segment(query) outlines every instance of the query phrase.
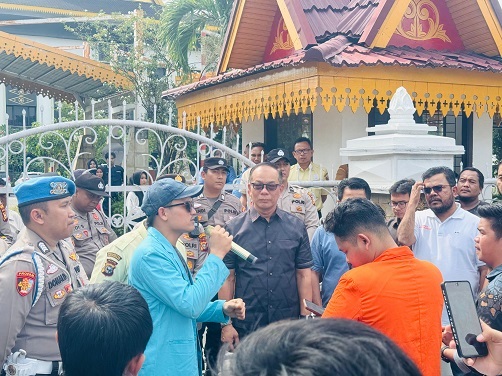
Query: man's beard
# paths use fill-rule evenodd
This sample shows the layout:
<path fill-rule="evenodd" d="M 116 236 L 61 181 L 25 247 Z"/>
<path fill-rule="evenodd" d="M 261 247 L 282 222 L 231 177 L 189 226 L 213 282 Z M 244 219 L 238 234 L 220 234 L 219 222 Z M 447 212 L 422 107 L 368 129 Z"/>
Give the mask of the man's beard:
<path fill-rule="evenodd" d="M 438 214 L 442 214 L 448 211 L 454 205 L 454 201 L 453 196 L 446 201 L 442 201 L 442 206 L 438 207 L 430 207 L 433 212 L 437 215 Z"/>

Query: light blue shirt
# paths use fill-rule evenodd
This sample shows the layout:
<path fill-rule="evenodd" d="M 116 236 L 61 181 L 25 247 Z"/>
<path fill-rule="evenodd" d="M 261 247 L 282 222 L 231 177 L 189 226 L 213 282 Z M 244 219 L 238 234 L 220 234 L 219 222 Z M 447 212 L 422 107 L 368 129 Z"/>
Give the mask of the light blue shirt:
<path fill-rule="evenodd" d="M 158 375 L 167 376 L 193 376 L 202 375 L 202 359 L 200 346 L 198 342 L 196 322 L 228 322 L 228 317 L 223 314 L 223 299 L 211 303 L 211 298 L 218 292 L 229 274 L 228 270 L 222 260 L 210 253 L 198 274 L 194 282 L 184 262 L 175 249 L 159 231 L 150 227 L 146 238 L 137 248 L 132 259 L 129 272 L 129 284 L 138 289 L 148 304 L 153 323 L 153 332 L 145 351 L 145 361 L 139 375 L 152 376 Z"/>
<path fill-rule="evenodd" d="M 321 293 L 322 303 L 325 308 L 328 303 L 341 276 L 349 270 L 345 254 L 339 250 L 333 234 L 326 231 L 323 226 L 319 226 L 315 232 L 311 244 L 313 263 L 312 269 L 322 276 L 322 286 Z"/>

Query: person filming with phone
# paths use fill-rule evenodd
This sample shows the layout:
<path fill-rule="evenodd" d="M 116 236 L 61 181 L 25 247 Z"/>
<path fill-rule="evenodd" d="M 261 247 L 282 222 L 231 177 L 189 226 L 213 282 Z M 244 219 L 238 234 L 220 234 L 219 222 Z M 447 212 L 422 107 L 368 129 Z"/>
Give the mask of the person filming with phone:
<path fill-rule="evenodd" d="M 492 328 L 501 331 L 502 329 L 502 309 L 499 298 L 502 293 L 502 203 L 481 206 L 477 209 L 480 216 L 480 221 L 478 227 L 479 233 L 475 240 L 475 248 L 480 260 L 493 270 L 486 277 L 488 284 L 481 292 L 477 298 L 476 306 L 478 315 L 482 320 Z M 472 370 L 466 367 L 464 362 L 459 357 L 455 357 L 455 349 L 450 348 L 451 333 L 451 329 L 447 327 L 443 339 L 442 357 L 444 361 L 449 362 L 455 359 L 452 363 L 452 370 L 454 375 L 475 375 Z"/>

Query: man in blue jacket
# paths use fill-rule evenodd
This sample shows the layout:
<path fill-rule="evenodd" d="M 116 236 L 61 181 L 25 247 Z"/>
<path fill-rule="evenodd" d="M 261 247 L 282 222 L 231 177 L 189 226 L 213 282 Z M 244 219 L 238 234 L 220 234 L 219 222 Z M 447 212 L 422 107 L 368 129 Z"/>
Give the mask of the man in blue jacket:
<path fill-rule="evenodd" d="M 146 193 L 141 208 L 147 216 L 148 236 L 138 247 L 132 259 L 129 274 L 129 284 L 138 289 L 148 304 L 153 321 L 153 333 L 145 352 L 146 359 L 139 375 L 186 376 L 202 375 L 202 362 L 201 349 L 197 334 L 197 322 L 228 322 L 230 318 L 245 319 L 245 305 L 241 299 L 210 301 L 226 280 L 229 272 L 222 260 L 230 250 L 232 238 L 223 228 L 216 226 L 212 233 L 209 243 L 211 253 L 198 273 L 195 281 L 191 276 L 186 263 L 175 247 L 176 241 L 182 234 L 193 230 L 195 214 L 192 198 L 201 194 L 202 186 L 189 186 L 171 179 L 165 179 L 155 182 Z"/>

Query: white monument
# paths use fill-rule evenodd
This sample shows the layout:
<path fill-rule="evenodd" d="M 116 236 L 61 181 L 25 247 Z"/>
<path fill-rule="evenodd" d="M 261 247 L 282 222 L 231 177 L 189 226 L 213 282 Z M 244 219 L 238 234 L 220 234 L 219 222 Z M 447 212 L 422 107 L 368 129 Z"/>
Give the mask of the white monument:
<path fill-rule="evenodd" d="M 340 149 L 340 155 L 349 158 L 349 177 L 359 177 L 365 179 L 375 192 L 387 192 L 391 185 L 398 180 L 406 178 L 421 180 L 421 174 L 430 167 L 437 166 L 446 166 L 453 169 L 454 155 L 464 154 L 464 147 L 455 144 L 455 139 L 427 134 L 431 131 L 436 131 L 436 127 L 415 123 L 413 116 L 415 109 L 411 98 L 404 87 L 400 87 L 393 96 L 389 108 L 390 119 L 388 123 L 370 128 L 366 128 L 367 132 L 374 132 L 375 136 L 368 136 L 347 141 L 347 147 Z"/>

